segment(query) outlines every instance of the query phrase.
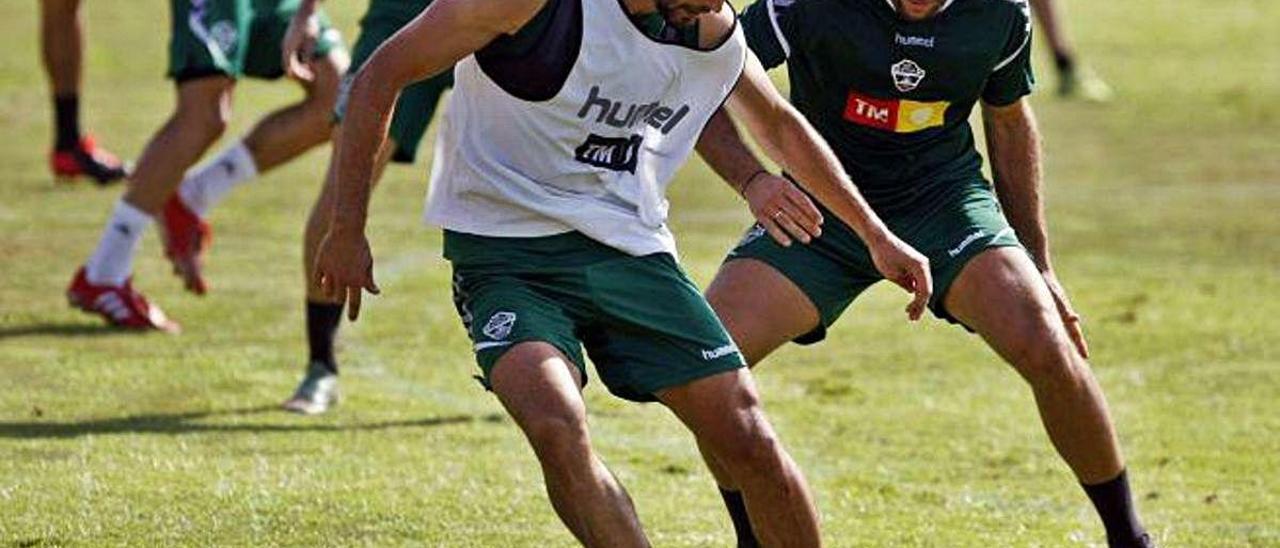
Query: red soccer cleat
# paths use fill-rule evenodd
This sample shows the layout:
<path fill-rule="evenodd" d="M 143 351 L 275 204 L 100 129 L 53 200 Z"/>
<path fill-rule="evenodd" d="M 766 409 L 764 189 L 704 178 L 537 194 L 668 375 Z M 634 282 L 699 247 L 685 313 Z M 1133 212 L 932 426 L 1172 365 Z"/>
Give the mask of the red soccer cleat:
<path fill-rule="evenodd" d="M 207 286 L 201 275 L 203 256 L 212 241 L 212 233 L 210 225 L 184 204 L 176 192 L 170 196 L 164 207 L 159 231 L 164 244 L 166 257 L 172 262 L 174 273 L 182 277 L 188 290 L 198 295 L 206 294 Z"/>
<path fill-rule="evenodd" d="M 85 135 L 75 149 L 53 151 L 50 157 L 50 167 L 57 178 L 71 179 L 83 175 L 92 178 L 101 186 L 122 180 L 128 175 L 128 168 L 113 154 L 97 147 L 93 137 Z"/>
<path fill-rule="evenodd" d="M 169 320 L 161 309 L 149 303 L 144 296 L 132 289 L 130 278 L 122 287 L 100 286 L 91 284 L 86 277 L 85 270 L 82 266 L 77 272 L 66 292 L 70 305 L 86 312 L 100 315 L 111 325 L 127 329 L 148 330 L 158 330 L 176 334 L 182 329 L 176 322 Z"/>

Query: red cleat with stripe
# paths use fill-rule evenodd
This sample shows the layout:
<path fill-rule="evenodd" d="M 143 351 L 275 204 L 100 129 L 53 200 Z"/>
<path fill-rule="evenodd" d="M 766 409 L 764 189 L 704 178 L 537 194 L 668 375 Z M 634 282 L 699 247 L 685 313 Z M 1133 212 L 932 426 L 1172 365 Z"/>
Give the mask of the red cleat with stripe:
<path fill-rule="evenodd" d="M 67 297 L 71 306 L 87 312 L 100 315 L 111 325 L 127 329 L 148 330 L 157 330 L 173 333 L 180 332 L 180 325 L 169 319 L 160 308 L 149 303 L 144 296 L 132 289 L 130 278 L 122 287 L 100 286 L 89 283 L 83 266 L 76 274 L 67 290 Z"/>

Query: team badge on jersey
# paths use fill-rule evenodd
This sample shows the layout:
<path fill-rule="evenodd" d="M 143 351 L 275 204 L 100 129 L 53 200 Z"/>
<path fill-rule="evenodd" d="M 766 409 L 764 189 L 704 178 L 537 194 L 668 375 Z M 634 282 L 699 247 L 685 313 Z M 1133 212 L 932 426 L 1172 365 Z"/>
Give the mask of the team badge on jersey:
<path fill-rule="evenodd" d="M 482 331 L 484 335 L 491 339 L 500 341 L 508 337 L 512 330 L 517 319 L 517 315 L 513 312 L 501 311 L 492 315 L 484 327 Z"/>
<path fill-rule="evenodd" d="M 913 61 L 909 59 L 904 59 L 891 66 L 891 72 L 894 83 L 897 89 L 902 92 L 908 92 L 914 90 L 926 76 L 926 71 Z"/>

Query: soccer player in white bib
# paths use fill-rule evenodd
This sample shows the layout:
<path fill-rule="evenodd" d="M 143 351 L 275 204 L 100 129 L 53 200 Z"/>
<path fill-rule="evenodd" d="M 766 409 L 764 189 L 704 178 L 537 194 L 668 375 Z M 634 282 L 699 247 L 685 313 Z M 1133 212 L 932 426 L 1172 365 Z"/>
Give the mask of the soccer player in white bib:
<path fill-rule="evenodd" d="M 583 346 L 607 390 L 632 401 L 659 401 L 672 410 L 740 486 L 751 525 L 766 546 L 812 546 L 820 544 L 816 513 L 806 482 L 770 427 L 741 354 L 709 306 L 676 263 L 674 240 L 668 226 L 665 187 L 696 145 L 703 128 L 725 104 L 801 184 L 862 237 L 881 272 L 916 295 L 907 312 L 918 318 L 931 292 L 927 260 L 888 231 L 860 196 L 825 143 L 773 87 L 747 46 L 732 8 L 719 0 L 438 0 L 369 58 L 353 83 L 338 152 L 338 195 L 332 223 L 318 254 L 316 270 L 326 294 L 346 301 L 351 319 L 358 317 L 362 290 L 377 294 L 371 251 L 364 232 L 376 157 L 388 130 L 398 89 L 455 65 L 455 91 L 438 140 L 426 220 L 445 229 L 444 253 L 454 269 L 454 300 L 471 337 L 484 380 L 523 431 L 540 462 L 552 506 L 579 541 L 590 546 L 644 546 L 648 544 L 629 497 L 592 450 L 581 391 L 588 379 Z M 799 192 L 781 193 L 756 215 L 803 241 L 821 232 L 814 207 Z"/>

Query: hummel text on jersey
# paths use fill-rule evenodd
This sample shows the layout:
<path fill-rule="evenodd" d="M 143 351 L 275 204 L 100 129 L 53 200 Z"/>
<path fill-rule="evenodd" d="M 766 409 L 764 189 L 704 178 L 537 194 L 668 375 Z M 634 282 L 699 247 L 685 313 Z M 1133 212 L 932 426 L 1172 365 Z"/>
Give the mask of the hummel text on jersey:
<path fill-rule="evenodd" d="M 578 118 L 585 119 L 595 112 L 595 121 L 620 129 L 630 129 L 644 122 L 665 135 L 670 133 L 688 114 L 691 109 L 687 104 L 675 109 L 655 103 L 637 104 L 626 105 L 625 115 L 622 111 L 625 105 L 620 101 L 614 101 L 602 96 L 598 86 L 592 86 L 587 100 L 578 113 Z"/>

